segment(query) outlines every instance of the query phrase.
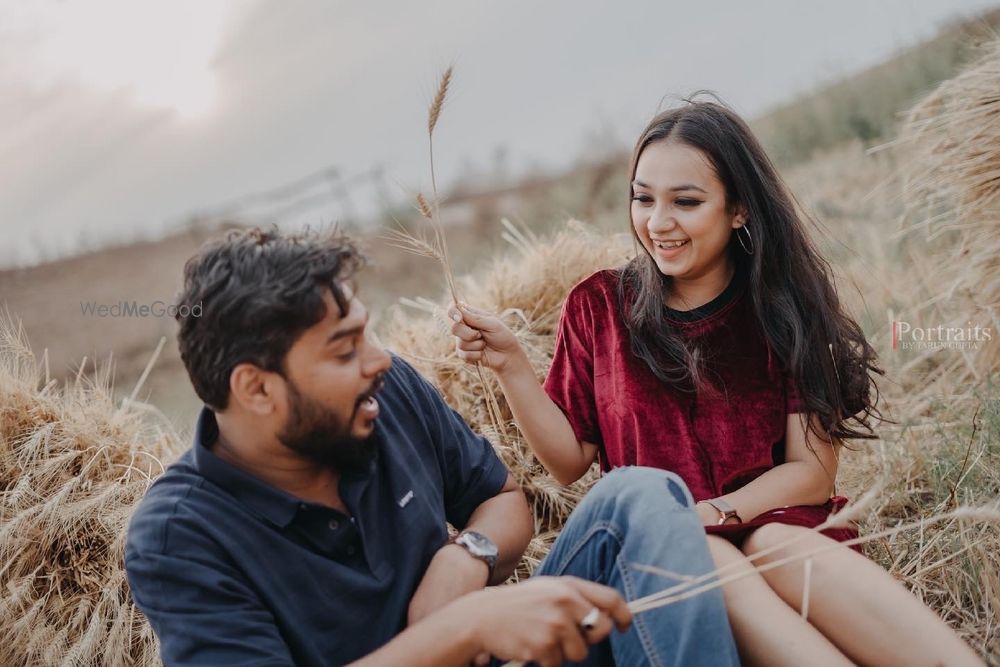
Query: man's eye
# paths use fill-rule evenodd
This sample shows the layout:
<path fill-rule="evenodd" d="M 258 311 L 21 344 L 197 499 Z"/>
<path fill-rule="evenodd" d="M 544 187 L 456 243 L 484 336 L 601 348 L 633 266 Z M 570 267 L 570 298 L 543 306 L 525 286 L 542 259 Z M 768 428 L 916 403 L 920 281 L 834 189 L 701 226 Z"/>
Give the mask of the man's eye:
<path fill-rule="evenodd" d="M 350 361 L 355 357 L 356 353 L 356 348 L 352 348 L 351 350 L 345 353 L 340 354 L 336 355 L 339 360 L 346 361 Z"/>

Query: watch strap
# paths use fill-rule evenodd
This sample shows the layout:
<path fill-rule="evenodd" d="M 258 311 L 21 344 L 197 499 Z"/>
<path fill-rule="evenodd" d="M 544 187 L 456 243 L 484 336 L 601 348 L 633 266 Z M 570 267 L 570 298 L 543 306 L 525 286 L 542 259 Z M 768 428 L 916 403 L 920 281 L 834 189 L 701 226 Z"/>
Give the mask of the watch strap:
<path fill-rule="evenodd" d="M 716 509 L 720 515 L 718 525 L 723 525 L 731 518 L 735 518 L 738 523 L 742 523 L 742 519 L 738 514 L 735 508 L 728 502 L 720 498 L 713 499 L 709 499 L 704 501 Z"/>
<path fill-rule="evenodd" d="M 449 542 L 459 545 L 463 548 L 473 557 L 486 563 L 488 567 L 489 578 L 492 578 L 497 562 L 497 547 L 489 538 L 482 534 L 474 531 L 465 530 L 450 539 Z M 493 553 L 486 553 L 481 550 L 476 548 L 471 541 L 473 539 L 483 541 L 491 545 Z"/>

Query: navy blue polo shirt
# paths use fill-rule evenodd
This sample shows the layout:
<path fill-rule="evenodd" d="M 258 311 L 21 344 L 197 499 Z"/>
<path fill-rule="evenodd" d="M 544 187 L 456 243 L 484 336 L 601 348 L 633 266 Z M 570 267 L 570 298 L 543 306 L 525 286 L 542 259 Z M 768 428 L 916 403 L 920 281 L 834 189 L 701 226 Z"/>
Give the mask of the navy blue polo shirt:
<path fill-rule="evenodd" d="M 474 434 L 459 415 L 448 407 L 433 386 L 396 356 L 378 398 L 381 410 L 375 428 L 379 451 L 367 472 L 342 476 L 340 494 L 351 516 L 323 505 L 305 502 L 256 478 L 215 456 L 210 449 L 219 432 L 213 412 L 206 409 L 200 414 L 193 446 L 151 486 L 130 522 L 124 561 L 133 598 L 159 636 L 162 660 L 168 665 L 340 665 L 368 655 L 405 628 L 408 604 L 433 555 L 447 540 L 446 520 L 461 529 L 478 505 L 500 492 L 508 473 L 488 442 Z"/>

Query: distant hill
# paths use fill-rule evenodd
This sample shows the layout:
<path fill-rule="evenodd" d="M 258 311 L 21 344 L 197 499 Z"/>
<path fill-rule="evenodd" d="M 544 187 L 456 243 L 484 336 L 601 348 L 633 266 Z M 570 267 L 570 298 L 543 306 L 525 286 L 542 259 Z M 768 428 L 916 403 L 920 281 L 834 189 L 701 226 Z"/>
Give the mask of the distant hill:
<path fill-rule="evenodd" d="M 0 271 L 0 307 L 20 320 L 37 355 L 47 351 L 52 377 L 74 375 L 85 356 L 89 360 L 85 373 L 93 372 L 93 360 L 105 361 L 113 356 L 119 389 L 128 393 L 162 335 L 169 339 L 143 394 L 183 426 L 198 406 L 176 351 L 173 320 L 168 317 L 103 317 L 85 312 L 86 304 L 107 305 L 125 301 L 170 303 L 179 287 L 183 263 L 205 240 L 220 235 L 234 223 L 210 222 L 189 225 L 162 239 L 116 247 L 27 268 Z M 766 114 L 752 123 L 771 153 L 783 167 L 805 161 L 815 153 L 854 139 L 873 144 L 892 136 L 898 113 L 970 59 L 979 41 L 1000 31 L 1000 8 L 970 22 L 951 26 L 929 41 L 905 50 L 883 63 L 818 90 Z M 523 222 L 540 231 L 573 217 L 619 229 L 624 216 L 625 156 L 617 155 L 605 161 L 493 191 L 456 192 L 442 210 L 457 271 L 462 272 L 491 253 L 501 241 L 497 220 L 504 215 Z M 365 281 L 361 291 L 375 312 L 404 296 L 437 296 L 442 288 L 439 268 L 430 261 L 404 253 L 380 240 L 378 231 L 359 233 L 375 261 L 378 279 Z M 412 210 L 399 210 L 393 217 L 407 224 L 420 224 Z"/>
<path fill-rule="evenodd" d="M 901 51 L 886 61 L 829 85 L 824 86 L 777 108 L 756 119 L 753 126 L 771 156 L 778 164 L 786 166 L 807 159 L 816 152 L 855 139 L 870 144 L 886 140 L 893 136 L 901 113 L 939 83 L 954 76 L 974 55 L 983 42 L 1000 35 L 1000 7 L 972 19 L 951 24 L 927 41 Z"/>

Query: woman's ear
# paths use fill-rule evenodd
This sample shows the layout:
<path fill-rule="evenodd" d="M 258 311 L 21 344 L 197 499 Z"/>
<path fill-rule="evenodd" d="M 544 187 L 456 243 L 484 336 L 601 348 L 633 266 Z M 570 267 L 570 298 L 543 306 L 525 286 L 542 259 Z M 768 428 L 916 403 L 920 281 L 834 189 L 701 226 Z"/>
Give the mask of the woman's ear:
<path fill-rule="evenodd" d="M 734 215 L 732 221 L 732 229 L 738 229 L 746 224 L 748 220 L 748 215 L 745 207 L 741 203 L 735 207 Z"/>

